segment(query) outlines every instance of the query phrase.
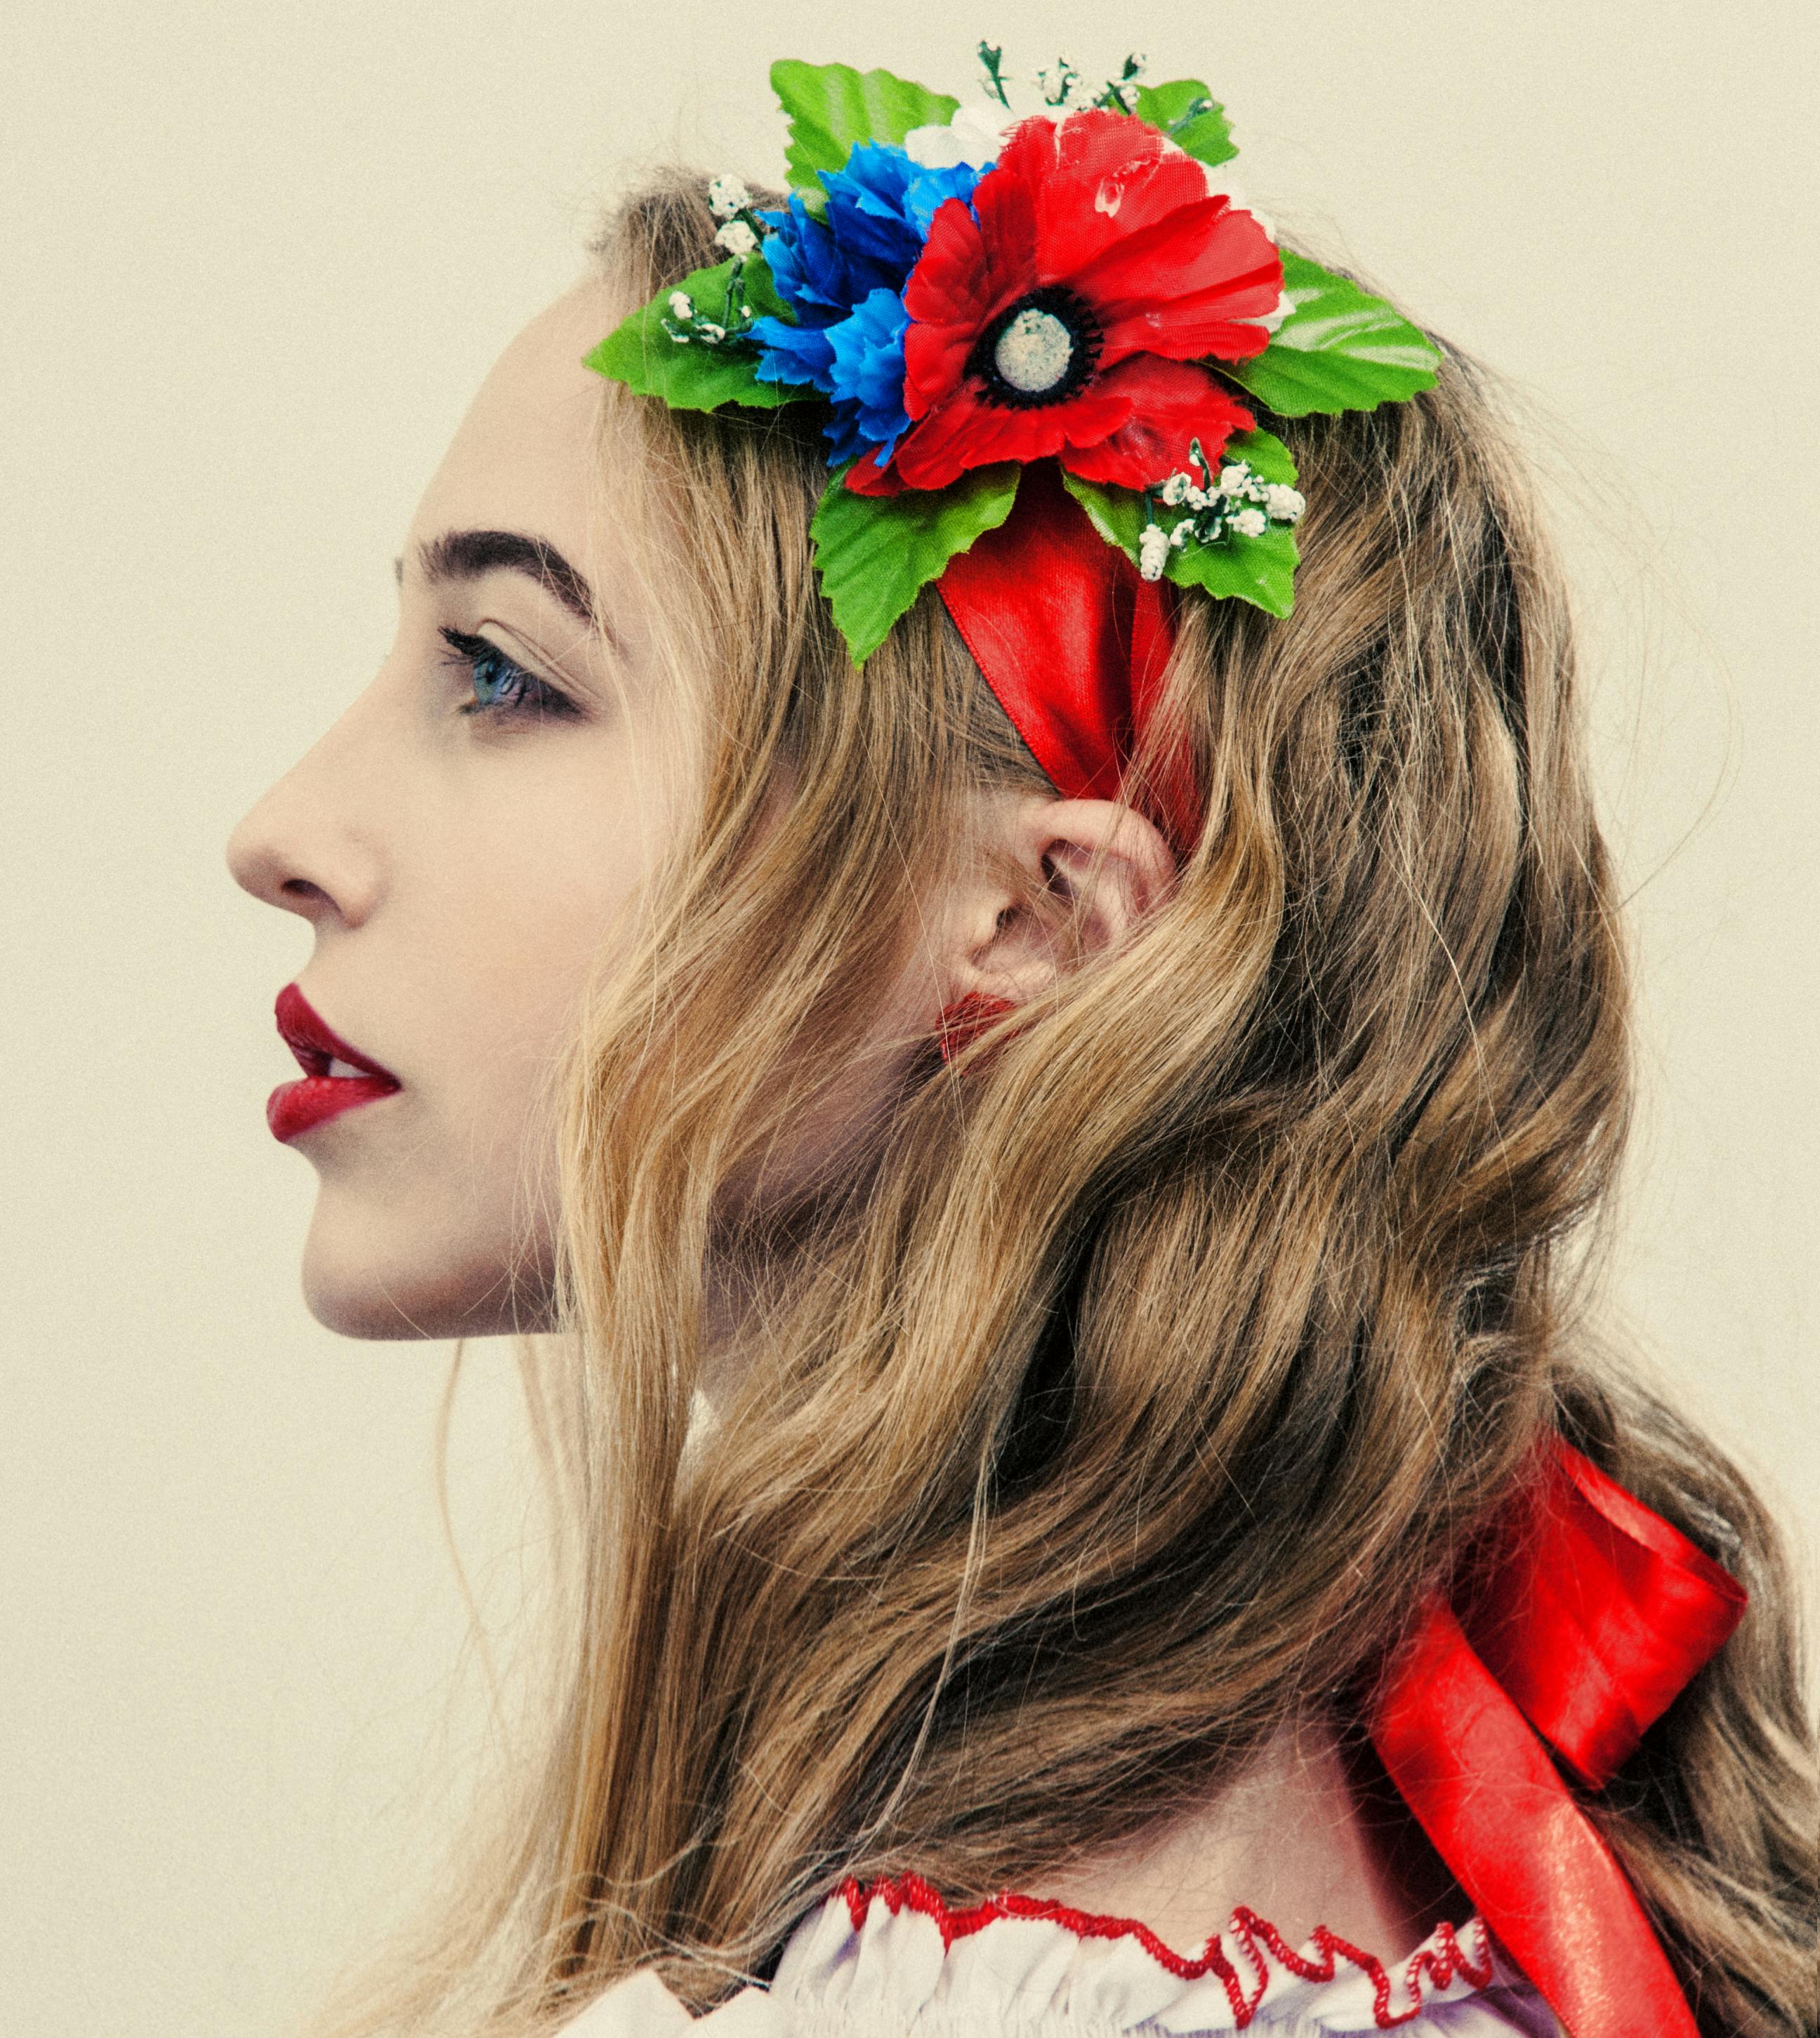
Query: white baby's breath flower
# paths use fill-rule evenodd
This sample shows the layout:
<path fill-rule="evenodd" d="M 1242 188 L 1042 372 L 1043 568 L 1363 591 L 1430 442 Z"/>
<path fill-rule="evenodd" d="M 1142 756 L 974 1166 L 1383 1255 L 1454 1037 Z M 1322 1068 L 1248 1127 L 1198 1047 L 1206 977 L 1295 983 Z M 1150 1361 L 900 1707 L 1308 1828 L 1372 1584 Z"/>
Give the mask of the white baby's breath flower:
<path fill-rule="evenodd" d="M 1263 510 L 1249 506 L 1238 511 L 1231 519 L 1231 528 L 1245 537 L 1254 539 L 1264 536 L 1268 528 L 1268 520 Z"/>
<path fill-rule="evenodd" d="M 686 322 L 693 318 L 695 308 L 692 300 L 686 292 L 679 290 L 671 292 L 668 301 L 671 316 L 680 322 Z"/>
<path fill-rule="evenodd" d="M 1189 507 L 1197 511 L 1205 510 L 1214 499 L 1208 491 L 1192 483 L 1185 490 L 1183 498 Z"/>
<path fill-rule="evenodd" d="M 1186 473 L 1179 471 L 1170 475 L 1160 490 L 1160 498 L 1166 506 L 1178 506 L 1185 500 L 1191 479 Z"/>
<path fill-rule="evenodd" d="M 1295 487 L 1279 483 L 1267 484 L 1265 492 L 1266 508 L 1270 518 L 1280 522 L 1293 523 L 1300 518 L 1306 509 L 1306 498 Z"/>
<path fill-rule="evenodd" d="M 1170 531 L 1168 543 L 1173 549 L 1180 549 L 1184 547 L 1193 532 L 1193 519 L 1184 518 L 1178 521 Z"/>
<path fill-rule="evenodd" d="M 758 246 L 758 240 L 752 228 L 743 220 L 734 218 L 720 226 L 714 237 L 719 246 L 736 257 L 749 256 Z"/>
<path fill-rule="evenodd" d="M 1140 536 L 1139 565 L 1141 576 L 1146 581 L 1154 581 L 1162 578 L 1170 545 L 1170 536 L 1159 525 L 1151 524 L 1146 525 Z"/>
<path fill-rule="evenodd" d="M 1249 469 L 1243 463 L 1223 465 L 1219 474 L 1218 485 L 1219 494 L 1230 498 L 1238 496 L 1244 493 L 1249 475 Z"/>
<path fill-rule="evenodd" d="M 1082 81 L 1077 70 L 1064 58 L 1052 66 L 1038 70 L 1036 81 L 1046 104 L 1060 108 L 1068 108 L 1082 91 Z"/>
<path fill-rule="evenodd" d="M 696 328 L 696 336 L 711 343 L 717 343 L 726 338 L 724 327 L 716 323 L 703 320 Z"/>
<path fill-rule="evenodd" d="M 728 173 L 715 177 L 709 185 L 708 203 L 715 219 L 729 222 L 751 204 L 751 195 L 744 182 L 736 176 Z"/>

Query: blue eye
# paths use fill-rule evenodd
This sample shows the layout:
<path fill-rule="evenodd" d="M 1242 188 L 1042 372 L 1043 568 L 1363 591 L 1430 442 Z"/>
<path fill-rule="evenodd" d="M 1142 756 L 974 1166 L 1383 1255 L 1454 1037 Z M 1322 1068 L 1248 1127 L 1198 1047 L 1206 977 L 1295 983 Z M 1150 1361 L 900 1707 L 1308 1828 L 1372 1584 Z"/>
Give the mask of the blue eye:
<path fill-rule="evenodd" d="M 501 699 L 515 699 L 526 676 L 500 652 L 491 649 L 474 657 L 472 666 L 476 705 L 488 706 L 497 705 Z"/>
<path fill-rule="evenodd" d="M 491 640 L 445 627 L 439 632 L 453 655 L 451 662 L 468 672 L 473 695 L 458 710 L 464 714 L 573 714 L 574 705 L 558 690 L 521 666 Z"/>

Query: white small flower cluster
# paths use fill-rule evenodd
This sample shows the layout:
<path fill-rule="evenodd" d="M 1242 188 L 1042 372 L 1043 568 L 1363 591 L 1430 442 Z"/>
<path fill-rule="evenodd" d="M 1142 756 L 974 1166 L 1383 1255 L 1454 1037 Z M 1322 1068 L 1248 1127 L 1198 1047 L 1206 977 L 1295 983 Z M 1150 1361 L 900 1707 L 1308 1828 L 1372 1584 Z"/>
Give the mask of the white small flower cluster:
<path fill-rule="evenodd" d="M 1072 111 L 1092 103 L 1081 97 L 1083 82 L 1078 70 L 1065 59 L 1059 58 L 1054 66 L 1037 72 L 1036 81 L 1046 106 Z"/>
<path fill-rule="evenodd" d="M 1139 565 L 1142 578 L 1147 581 L 1158 581 L 1162 576 L 1171 547 L 1170 534 L 1155 522 L 1146 525 L 1140 536 Z"/>
<path fill-rule="evenodd" d="M 760 235 L 751 213 L 753 195 L 742 180 L 731 173 L 723 173 L 711 181 L 707 198 L 713 217 L 720 223 L 714 237 L 716 244 L 734 258 L 743 258 L 754 253 L 760 244 Z"/>
<path fill-rule="evenodd" d="M 691 296 L 678 289 L 671 292 L 668 299 L 669 317 L 664 321 L 664 329 L 671 340 L 678 344 L 693 343 L 711 345 L 723 344 L 728 336 L 726 324 L 700 316 Z M 751 313 L 747 309 L 744 316 L 749 320 Z"/>
<path fill-rule="evenodd" d="M 1059 59 L 1052 66 L 1038 71 L 1034 78 L 1045 109 L 1059 116 L 1097 108 L 1135 114 L 1139 104 L 1140 78 L 1147 60 L 1135 54 L 1126 56 L 1120 78 L 1105 81 L 1096 89 L 1067 59 Z"/>
<path fill-rule="evenodd" d="M 679 289 L 671 291 L 667 301 L 669 316 L 662 321 L 664 331 L 673 342 L 680 344 L 695 343 L 715 347 L 729 343 L 730 336 L 735 343 L 749 339 L 746 331 L 755 317 L 752 307 L 743 301 L 743 293 L 737 272 L 730 278 L 726 299 L 720 320 L 703 316 L 688 294 Z"/>
<path fill-rule="evenodd" d="M 1191 445 L 1191 456 L 1200 469 L 1200 476 L 1180 470 L 1146 492 L 1147 521 L 1139 537 L 1139 567 L 1143 579 L 1155 581 L 1162 578 L 1170 551 L 1180 551 L 1190 543 L 1215 544 L 1231 535 L 1252 540 L 1263 537 L 1272 526 L 1292 526 L 1304 513 L 1306 501 L 1299 491 L 1286 484 L 1266 482 L 1243 459 L 1225 462 L 1215 475 L 1197 441 Z M 1166 524 L 1156 515 L 1158 509 L 1185 509 L 1189 513 Z"/>
<path fill-rule="evenodd" d="M 1147 60 L 1142 55 L 1133 52 L 1125 58 L 1120 78 L 1109 81 L 1096 104 L 1105 108 L 1135 116 L 1139 103 L 1139 81 Z"/>
<path fill-rule="evenodd" d="M 1096 89 L 1065 57 L 1035 74 L 1033 81 L 1041 97 L 1037 106 L 1020 113 L 1012 104 L 1012 81 L 1004 72 L 1003 49 L 983 41 L 978 47 L 988 104 L 984 109 L 962 106 L 946 127 L 927 126 L 912 130 L 904 141 L 912 160 L 929 168 L 947 168 L 963 162 L 983 169 L 991 165 L 1009 128 L 1027 119 L 1042 118 L 1057 122 L 1095 107 L 1135 115 L 1139 104 L 1141 77 L 1147 61 L 1141 55 L 1127 55 L 1120 75 Z"/>
<path fill-rule="evenodd" d="M 744 182 L 734 174 L 725 173 L 715 178 L 709 185 L 708 203 L 714 217 L 719 222 L 730 222 L 752 206 L 751 194 Z"/>
<path fill-rule="evenodd" d="M 753 196 L 742 179 L 726 172 L 711 180 L 707 197 L 711 212 L 719 224 L 714 236 L 715 244 L 733 258 L 724 303 L 719 318 L 704 316 L 687 291 L 673 290 L 667 299 L 669 316 L 662 323 L 669 339 L 678 344 L 697 343 L 712 347 L 749 344 L 755 313 L 745 300 L 745 264 L 761 245 L 760 224 L 752 210 Z"/>

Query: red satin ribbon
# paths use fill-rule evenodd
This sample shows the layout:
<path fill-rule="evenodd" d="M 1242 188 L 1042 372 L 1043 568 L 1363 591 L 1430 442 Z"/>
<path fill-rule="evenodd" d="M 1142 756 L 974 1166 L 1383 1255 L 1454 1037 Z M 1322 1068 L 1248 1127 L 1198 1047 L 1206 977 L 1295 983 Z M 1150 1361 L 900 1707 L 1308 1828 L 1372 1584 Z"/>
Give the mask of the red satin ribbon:
<path fill-rule="evenodd" d="M 1602 1786 L 1678 1693 L 1727 1639 L 1746 1608 L 1743 1589 L 1705 1554 L 1564 1442 L 1556 1443 L 1539 1481 L 1510 1513 L 1462 1616 L 1437 1597 L 1428 1603 L 1381 1684 L 1369 1722 L 1373 1741 L 1394 1784 L 1486 1922 L 1575 2038 L 1697 2038 L 1693 2019 L 1669 1963 L 1621 1869 L 1562 1780 L 1544 1740 L 1588 1786 Z"/>
<path fill-rule="evenodd" d="M 1066 797 L 1113 799 L 1149 718 L 1176 635 L 1168 583 L 1144 581 L 1123 551 L 1105 541 L 1063 486 L 1053 461 L 1041 461 L 1025 468 L 1010 516 L 950 562 L 938 582 L 938 593 L 980 669 L 1052 785 Z M 1198 831 L 1199 800 L 1186 763 L 1173 763 L 1158 791 L 1158 818 L 1179 850 L 1192 844 Z"/>

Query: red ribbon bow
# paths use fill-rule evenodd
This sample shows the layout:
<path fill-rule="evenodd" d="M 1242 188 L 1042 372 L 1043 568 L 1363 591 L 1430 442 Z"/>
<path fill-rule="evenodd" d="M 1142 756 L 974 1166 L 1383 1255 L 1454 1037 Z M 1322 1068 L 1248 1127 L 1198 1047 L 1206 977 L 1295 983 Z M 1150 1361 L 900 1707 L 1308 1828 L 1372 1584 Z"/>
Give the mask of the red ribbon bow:
<path fill-rule="evenodd" d="M 1600 1788 L 1635 1749 L 1641 1736 L 1731 1635 L 1746 1608 L 1746 1593 L 1717 1563 L 1568 1445 L 1556 1441 L 1538 1482 L 1507 1517 L 1495 1553 L 1463 1615 L 1436 1596 L 1426 1604 L 1380 1687 L 1369 1722 L 1372 1740 L 1394 1784 L 1481 1914 L 1574 2038 L 1697 2038 L 1696 2025 L 1674 1975 L 1621 1869 L 1562 1780 L 1545 1741 L 1585 1786 Z"/>

